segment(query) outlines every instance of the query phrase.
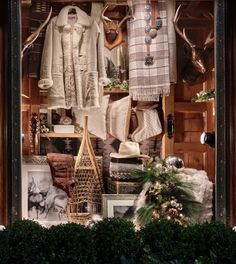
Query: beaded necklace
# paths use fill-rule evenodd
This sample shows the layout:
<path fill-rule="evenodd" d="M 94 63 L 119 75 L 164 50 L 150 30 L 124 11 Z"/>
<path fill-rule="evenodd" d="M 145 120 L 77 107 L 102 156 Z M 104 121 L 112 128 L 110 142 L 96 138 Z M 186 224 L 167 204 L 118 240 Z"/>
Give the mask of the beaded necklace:
<path fill-rule="evenodd" d="M 146 22 L 145 29 L 145 41 L 147 48 L 147 54 L 145 58 L 145 65 L 148 66 L 153 65 L 154 63 L 154 58 L 155 57 L 151 56 L 150 47 L 152 40 L 153 39 L 157 36 L 157 32 L 162 26 L 162 21 L 160 17 L 158 16 L 156 19 L 156 23 L 153 27 L 151 24 L 152 15 L 152 11 L 151 0 L 146 0 L 146 3 L 144 8 L 145 10 L 145 16 L 144 18 Z"/>

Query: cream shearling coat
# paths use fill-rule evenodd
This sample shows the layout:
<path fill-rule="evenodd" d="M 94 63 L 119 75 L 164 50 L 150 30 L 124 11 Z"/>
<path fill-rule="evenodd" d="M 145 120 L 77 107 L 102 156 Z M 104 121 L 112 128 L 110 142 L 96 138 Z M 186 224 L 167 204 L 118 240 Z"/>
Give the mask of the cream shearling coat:
<path fill-rule="evenodd" d="M 106 81 L 106 73 L 104 63 L 104 57 L 103 53 L 104 43 L 97 22 L 76 6 L 66 6 L 60 11 L 59 15 L 51 19 L 47 27 L 41 63 L 40 79 L 37 85 L 42 89 L 49 89 L 48 96 L 48 108 L 52 109 L 61 108 L 67 108 L 75 107 L 79 109 L 94 107 L 99 107 L 101 95 L 103 93 L 102 88 Z M 77 15 L 77 20 L 73 27 L 68 23 L 68 12 L 71 8 L 75 8 Z"/>

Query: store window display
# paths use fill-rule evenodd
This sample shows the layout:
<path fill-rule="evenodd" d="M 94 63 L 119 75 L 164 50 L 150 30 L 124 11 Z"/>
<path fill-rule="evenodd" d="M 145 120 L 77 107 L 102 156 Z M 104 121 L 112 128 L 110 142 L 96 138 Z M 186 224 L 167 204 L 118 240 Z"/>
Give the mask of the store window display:
<path fill-rule="evenodd" d="M 84 174 L 89 188 L 93 189 L 93 184 L 98 180 L 101 184 L 99 212 L 102 215 L 102 194 L 110 192 L 115 195 L 132 192 L 138 195 L 142 189 L 140 184 L 132 174 L 135 169 L 144 170 L 149 156 L 153 158 L 161 155 L 162 141 L 162 137 L 165 133 L 165 119 L 163 119 L 164 98 L 171 94 L 171 86 L 177 82 L 176 69 L 176 56 L 175 29 L 172 21 L 176 7 L 173 1 L 164 1 L 139 0 L 108 3 L 81 1 L 75 1 L 72 6 L 70 2 L 42 1 L 47 7 L 52 6 L 53 13 L 46 27 L 46 31 L 41 32 L 41 39 L 40 69 L 33 79 L 30 67 L 24 77 L 31 93 L 29 101 L 23 100 L 24 109 L 23 122 L 26 138 L 24 144 L 25 155 L 27 151 L 27 135 L 31 133 L 31 141 L 40 143 L 38 149 L 33 148 L 30 154 L 40 154 L 38 158 L 40 164 L 41 158 L 52 154 L 57 162 L 57 169 L 50 163 L 51 174 L 56 170 L 60 179 L 60 169 L 63 169 L 63 185 L 66 180 L 71 188 L 69 196 L 73 197 L 73 188 L 80 180 L 74 178 L 75 162 L 77 158 L 84 162 L 82 167 L 88 165 L 88 161 L 78 154 L 83 144 L 83 131 L 88 129 L 90 139 L 88 149 L 92 152 L 93 159 L 84 150 L 83 155 L 88 156 L 91 162 L 90 167 L 96 168 L 96 173 L 100 178 L 90 182 L 86 178 L 88 174 Z M 34 109 L 35 116 L 44 115 L 43 126 L 37 135 L 26 129 L 25 124 L 32 122 L 26 117 Z M 116 152 L 119 156 L 122 146 L 132 145 L 137 147 L 139 155 L 131 160 L 132 153 L 127 152 L 125 158 L 115 157 Z M 89 211 L 92 207 L 87 203 L 81 213 L 86 213 L 86 217 L 91 216 Z M 70 161 L 70 171 L 66 171 L 68 166 L 60 163 L 61 159 Z M 84 125 L 84 117 L 88 115 L 88 122 Z M 76 189 L 83 193 L 83 187 Z M 109 28 L 109 24 L 118 28 Z M 28 58 L 33 58 L 31 52 Z M 47 161 L 43 163 L 48 166 Z M 71 178 L 73 182 L 71 187 Z"/>

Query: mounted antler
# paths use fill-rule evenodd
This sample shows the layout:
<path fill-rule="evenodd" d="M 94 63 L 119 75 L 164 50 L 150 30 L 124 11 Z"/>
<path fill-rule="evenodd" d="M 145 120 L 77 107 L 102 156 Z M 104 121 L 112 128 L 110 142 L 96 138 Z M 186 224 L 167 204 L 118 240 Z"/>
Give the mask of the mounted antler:
<path fill-rule="evenodd" d="M 38 37 L 41 31 L 47 24 L 48 23 L 52 13 L 52 6 L 48 15 L 48 16 L 44 22 L 37 28 L 37 30 L 32 33 L 26 40 L 23 44 L 23 48 L 21 52 L 21 58 L 23 58 L 24 52 L 33 45 L 33 44 Z"/>
<path fill-rule="evenodd" d="M 127 15 L 119 22 L 118 27 L 119 29 L 125 21 L 129 19 L 132 19 L 134 17 L 131 15 Z"/>
<path fill-rule="evenodd" d="M 126 15 L 120 22 L 116 20 L 112 20 L 105 16 L 105 13 L 109 7 L 109 4 L 106 4 L 103 9 L 101 16 L 101 18 L 103 22 L 105 33 L 105 46 L 110 50 L 115 47 L 122 43 L 123 39 L 121 27 L 124 22 L 129 19 L 133 17 L 133 16 L 130 15 Z M 111 4 L 116 6 L 122 4 Z"/>
<path fill-rule="evenodd" d="M 178 21 L 180 17 L 180 12 L 181 6 L 180 4 L 176 11 L 173 21 L 174 26 L 176 31 L 179 35 L 188 45 L 189 55 L 187 64 L 184 67 L 182 73 L 182 78 L 184 82 L 190 85 L 197 84 L 195 83 L 200 81 L 199 80 L 203 81 L 205 76 L 209 69 L 207 64 L 209 53 L 209 49 L 214 41 L 214 37 L 212 36 L 213 30 L 211 30 L 206 39 L 203 45 L 203 47 L 198 47 L 194 42 L 190 40 L 186 34 L 186 30 L 185 26 L 181 31 L 178 26 Z M 210 12 L 207 16 L 213 19 L 213 15 Z"/>
<path fill-rule="evenodd" d="M 177 24 L 180 16 L 179 11 L 181 7 L 181 5 L 179 5 L 178 10 L 177 8 L 176 13 L 174 17 L 173 22 L 176 32 L 181 36 L 179 37 L 183 37 L 181 38 L 188 43 L 190 47 L 195 47 L 196 45 L 192 43 L 188 37 L 186 35 L 185 28 L 183 28 L 183 32 L 179 29 Z"/>
<path fill-rule="evenodd" d="M 107 22 L 112 22 L 112 20 L 111 20 L 107 17 L 104 15 L 109 6 L 110 5 L 106 4 L 102 12 L 101 16 L 104 26 L 105 30 L 108 30 L 109 28 Z"/>
<path fill-rule="evenodd" d="M 210 46 L 210 45 L 214 43 L 214 36 L 212 36 L 213 34 L 213 28 L 208 35 L 205 41 L 204 45 L 204 49 L 205 49 Z M 214 17 L 212 13 L 208 13 L 208 16 L 206 17 L 209 17 L 211 21 L 214 21 Z"/>

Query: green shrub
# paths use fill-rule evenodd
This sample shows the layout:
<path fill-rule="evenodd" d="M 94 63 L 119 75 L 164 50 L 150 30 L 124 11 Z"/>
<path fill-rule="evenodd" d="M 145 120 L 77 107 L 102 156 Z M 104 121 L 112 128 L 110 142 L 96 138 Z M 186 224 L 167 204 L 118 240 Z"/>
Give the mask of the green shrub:
<path fill-rule="evenodd" d="M 140 231 L 136 232 L 132 223 L 123 219 L 117 218 L 107 218 L 96 224 L 90 229 L 80 225 L 71 223 L 57 226 L 53 226 L 49 229 L 45 229 L 37 223 L 29 220 L 19 220 L 8 226 L 4 231 L 0 231 L 0 264 L 72 264 L 76 263 L 87 264 L 182 264 L 236 264 L 236 233 L 228 226 L 220 222 L 214 222 L 194 225 L 183 227 L 175 222 L 164 220 L 157 220 L 143 227 Z"/>
<path fill-rule="evenodd" d="M 138 238 L 132 223 L 124 219 L 116 218 L 107 218 L 102 221 L 95 224 L 93 228 L 93 232 L 96 250 L 96 263 L 108 264 L 129 263 L 139 263 L 139 258 L 140 246 Z"/>
<path fill-rule="evenodd" d="M 37 223 L 29 220 L 20 220 L 15 222 L 11 225 L 7 226 L 6 230 L 0 232 L 0 257 L 1 255 L 0 264 L 16 264 L 21 263 L 28 264 L 47 263 L 47 256 L 49 255 L 48 248 L 45 248 L 46 230 L 41 226 Z"/>
<path fill-rule="evenodd" d="M 183 231 L 182 244 L 184 251 L 183 260 L 196 259 L 202 258 L 210 261 L 208 263 L 226 264 L 229 263 L 236 263 L 235 259 L 236 253 L 236 233 L 232 231 L 231 227 L 228 226 L 220 222 L 212 221 L 214 222 L 189 226 Z"/>
<path fill-rule="evenodd" d="M 178 262 L 182 257 L 181 236 L 183 227 L 175 222 L 166 220 L 156 220 L 145 226 L 141 229 L 139 233 L 143 250 L 142 263 L 146 264 L 153 263 L 180 263 Z"/>
<path fill-rule="evenodd" d="M 0 263 L 7 263 L 7 254 L 8 256 L 6 249 L 7 233 L 5 229 L 4 231 L 0 231 Z"/>
<path fill-rule="evenodd" d="M 69 263 L 72 264 L 78 263 L 85 264 L 95 263 L 94 260 L 94 255 L 95 255 L 93 243 L 91 230 L 81 225 L 73 223 L 67 223 L 69 224 L 64 224 L 51 227 L 48 231 L 48 245 L 51 250 L 50 259 L 50 263 L 63 264 Z"/>

